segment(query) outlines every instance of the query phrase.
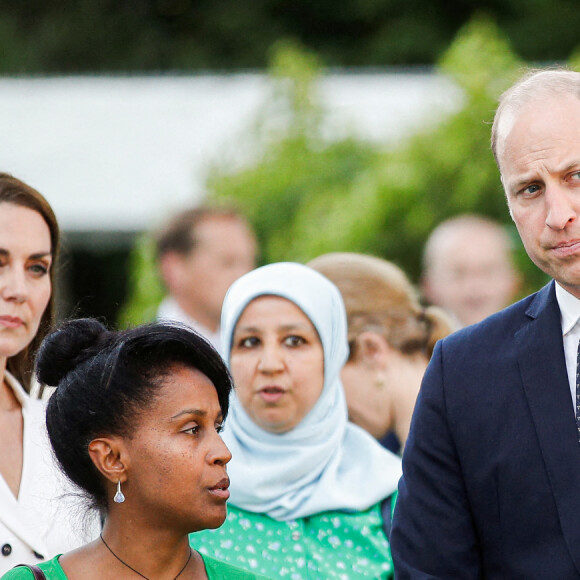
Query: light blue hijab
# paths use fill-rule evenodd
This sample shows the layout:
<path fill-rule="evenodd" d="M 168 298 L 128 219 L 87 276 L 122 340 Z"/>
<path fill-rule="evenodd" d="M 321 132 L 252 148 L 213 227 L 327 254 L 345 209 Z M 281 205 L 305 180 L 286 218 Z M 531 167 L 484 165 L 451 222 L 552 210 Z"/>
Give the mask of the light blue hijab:
<path fill-rule="evenodd" d="M 228 466 L 232 504 L 248 511 L 264 513 L 277 520 L 291 520 L 326 511 L 362 511 L 394 493 L 401 474 L 401 460 L 385 449 L 367 432 L 348 421 L 346 401 L 340 379 L 340 372 L 348 356 L 346 314 L 340 293 L 333 283 L 309 267 L 295 263 L 277 263 L 258 268 L 243 276 L 231 286 L 225 298 L 222 310 L 221 331 L 222 354 L 229 365 L 233 333 L 238 320 L 246 307 L 253 299 L 263 295 L 273 295 L 285 298 L 297 305 L 308 317 L 318 332 L 324 352 L 324 386 L 320 397 L 314 406 L 296 427 L 283 434 L 270 433 L 255 424 L 245 411 L 234 392 L 223 436 L 233 456 Z"/>

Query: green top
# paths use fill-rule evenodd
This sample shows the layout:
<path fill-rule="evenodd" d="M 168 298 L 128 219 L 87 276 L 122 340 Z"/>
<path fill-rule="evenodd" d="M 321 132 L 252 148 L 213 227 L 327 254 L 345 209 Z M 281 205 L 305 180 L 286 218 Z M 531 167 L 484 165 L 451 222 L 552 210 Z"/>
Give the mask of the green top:
<path fill-rule="evenodd" d="M 385 580 L 393 577 L 393 567 L 388 540 L 385 534 L 379 503 L 365 512 L 326 512 L 295 520 L 277 521 L 264 514 L 249 512 L 229 504 L 227 521 L 218 529 L 201 531 L 190 535 L 190 543 L 202 554 L 210 553 L 221 560 L 270 577 L 292 580 L 369 580 Z"/>
<path fill-rule="evenodd" d="M 201 554 L 204 562 L 207 574 L 209 580 L 267 580 L 267 579 L 254 573 L 249 572 L 220 561 L 205 554 Z M 60 553 L 59 555 L 48 561 L 38 564 L 39 568 L 45 573 L 47 580 L 68 580 L 59 562 Z M 13 568 L 3 575 L 0 580 L 28 580 L 33 579 L 33 573 L 28 568 L 22 567 Z"/>

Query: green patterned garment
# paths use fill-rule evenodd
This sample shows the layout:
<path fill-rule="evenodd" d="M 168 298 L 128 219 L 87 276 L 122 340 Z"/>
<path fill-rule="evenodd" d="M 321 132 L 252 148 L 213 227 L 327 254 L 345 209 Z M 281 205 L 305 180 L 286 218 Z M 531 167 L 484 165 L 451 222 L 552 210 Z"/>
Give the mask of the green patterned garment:
<path fill-rule="evenodd" d="M 209 580 L 269 580 L 254 573 L 249 573 L 246 571 L 202 554 L 207 574 Z M 68 580 L 58 560 L 60 556 L 59 555 L 50 560 L 37 565 L 45 572 L 46 580 Z M 2 576 L 0 580 L 33 580 L 33 574 L 28 568 L 18 567 L 10 570 Z"/>
<path fill-rule="evenodd" d="M 326 512 L 296 520 L 278 521 L 266 515 L 253 513 L 229 505 L 227 521 L 218 529 L 201 531 L 190 535 L 190 544 L 202 554 L 210 554 L 226 562 L 269 577 L 293 580 L 356 580 L 363 579 L 382 580 L 393 578 L 393 568 L 388 541 L 385 534 L 379 503 L 367 511 L 354 513 L 338 512 Z"/>

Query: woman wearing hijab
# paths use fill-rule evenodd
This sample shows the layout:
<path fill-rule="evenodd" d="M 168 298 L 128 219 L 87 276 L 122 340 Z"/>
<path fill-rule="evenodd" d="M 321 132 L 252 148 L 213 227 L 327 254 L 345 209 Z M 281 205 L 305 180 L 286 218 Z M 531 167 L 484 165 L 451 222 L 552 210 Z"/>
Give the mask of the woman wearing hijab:
<path fill-rule="evenodd" d="M 364 578 L 381 579 L 393 576 L 387 534 L 389 514 L 388 504 L 401 474 L 400 460 L 377 443 L 366 431 L 348 422 L 345 398 L 339 375 L 348 355 L 346 315 L 340 292 L 327 278 L 305 266 L 292 263 L 279 263 L 258 268 L 236 281 L 227 293 L 222 310 L 222 349 L 236 385 L 223 438 L 234 456 L 229 466 L 231 489 L 228 518 L 219 530 L 191 534 L 190 541 L 195 547 L 221 559 L 268 576 L 301 579 Z"/>

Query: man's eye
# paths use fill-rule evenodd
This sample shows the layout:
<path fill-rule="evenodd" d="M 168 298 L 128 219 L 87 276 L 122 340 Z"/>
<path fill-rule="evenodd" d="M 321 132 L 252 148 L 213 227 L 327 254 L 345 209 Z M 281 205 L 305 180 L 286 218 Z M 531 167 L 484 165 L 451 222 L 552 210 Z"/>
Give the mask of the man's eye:
<path fill-rule="evenodd" d="M 521 191 L 521 194 L 525 197 L 532 197 L 540 190 L 540 186 L 535 184 L 534 184 L 527 187 Z"/>
<path fill-rule="evenodd" d="M 200 429 L 199 426 L 196 425 L 183 431 L 185 433 L 189 433 L 193 435 L 197 435 L 198 434 Z"/>

